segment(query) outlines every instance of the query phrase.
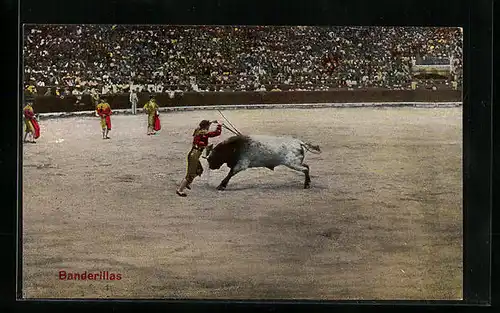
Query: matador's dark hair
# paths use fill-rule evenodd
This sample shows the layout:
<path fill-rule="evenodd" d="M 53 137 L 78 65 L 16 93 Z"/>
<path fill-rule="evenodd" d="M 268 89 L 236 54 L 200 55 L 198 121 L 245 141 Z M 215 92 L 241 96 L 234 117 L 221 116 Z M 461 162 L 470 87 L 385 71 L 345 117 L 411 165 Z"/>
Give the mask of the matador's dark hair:
<path fill-rule="evenodd" d="M 200 130 L 201 129 L 203 129 L 210 125 L 210 121 L 208 120 L 203 120 L 199 123 L 199 127 L 195 129 L 194 133 L 193 131 L 193 136 L 195 136 L 196 132 Z"/>
<path fill-rule="evenodd" d="M 208 120 L 202 120 L 199 125 L 200 128 L 204 128 L 210 125 L 210 121 Z"/>

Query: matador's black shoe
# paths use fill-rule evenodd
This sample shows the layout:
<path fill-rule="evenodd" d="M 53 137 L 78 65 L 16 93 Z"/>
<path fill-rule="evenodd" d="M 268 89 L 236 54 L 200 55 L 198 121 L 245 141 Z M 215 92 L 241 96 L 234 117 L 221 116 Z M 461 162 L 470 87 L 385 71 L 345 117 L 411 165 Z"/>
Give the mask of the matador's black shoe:
<path fill-rule="evenodd" d="M 186 197 L 187 195 L 187 194 L 183 192 L 178 192 L 180 191 L 176 190 L 176 194 L 182 197 Z"/>

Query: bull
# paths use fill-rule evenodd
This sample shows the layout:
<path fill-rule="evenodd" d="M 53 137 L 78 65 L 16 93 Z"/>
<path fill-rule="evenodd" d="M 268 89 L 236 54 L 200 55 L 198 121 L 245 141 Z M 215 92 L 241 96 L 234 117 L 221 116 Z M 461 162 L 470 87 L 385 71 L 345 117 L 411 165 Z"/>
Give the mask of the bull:
<path fill-rule="evenodd" d="M 302 172 L 305 176 L 304 189 L 310 188 L 310 169 L 308 165 L 304 163 L 305 153 L 307 151 L 317 154 L 321 153 L 320 147 L 292 137 L 282 137 L 255 135 L 251 136 L 241 135 L 237 135 L 229 138 L 214 147 L 210 146 L 206 151 L 205 157 L 211 170 L 220 169 L 224 163 L 230 168 L 229 172 L 216 189 L 220 190 L 224 190 L 232 177 L 241 172 L 249 168 L 267 168 L 271 170 L 280 165 L 283 165 L 291 169 Z"/>

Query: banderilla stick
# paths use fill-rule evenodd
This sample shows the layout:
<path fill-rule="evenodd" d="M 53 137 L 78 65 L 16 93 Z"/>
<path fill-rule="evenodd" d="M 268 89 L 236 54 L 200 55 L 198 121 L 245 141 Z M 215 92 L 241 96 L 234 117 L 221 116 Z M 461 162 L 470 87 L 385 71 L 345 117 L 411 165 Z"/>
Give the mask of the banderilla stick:
<path fill-rule="evenodd" d="M 228 123 L 238 135 L 242 135 L 241 134 L 233 124 L 232 126 L 232 124 L 223 114 L 220 110 L 217 110 L 221 115 Z"/>
<path fill-rule="evenodd" d="M 236 135 L 242 135 L 238 133 L 237 132 L 226 125 L 224 124 L 222 124 L 223 127 L 231 132 Z"/>

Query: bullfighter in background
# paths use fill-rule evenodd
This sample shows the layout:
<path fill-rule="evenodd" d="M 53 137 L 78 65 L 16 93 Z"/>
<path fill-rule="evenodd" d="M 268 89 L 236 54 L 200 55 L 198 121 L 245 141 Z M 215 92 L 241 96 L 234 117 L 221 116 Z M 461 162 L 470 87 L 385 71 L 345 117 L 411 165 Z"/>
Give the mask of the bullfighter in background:
<path fill-rule="evenodd" d="M 102 130 L 102 133 L 103 139 L 111 139 L 108 135 L 110 130 L 111 130 L 111 119 L 110 117 L 112 113 L 111 107 L 110 106 L 107 102 L 107 98 L 105 97 L 101 97 L 100 102 L 97 106 L 96 109 L 96 115 L 100 117 L 100 121 Z"/>
<path fill-rule="evenodd" d="M 35 115 L 31 101 L 30 103 L 29 101 L 23 109 L 24 118 L 25 122 L 25 131 L 24 142 L 27 142 L 36 143 L 35 139 L 38 139 L 40 136 L 40 128 Z M 27 139 L 28 135 L 29 135 L 31 139 L 29 142 Z"/>
<path fill-rule="evenodd" d="M 161 128 L 159 117 L 158 109 L 159 107 L 157 103 L 154 95 L 150 95 L 150 99 L 144 106 L 144 112 L 148 114 L 148 126 L 147 135 L 155 135 L 157 130 L 158 132 Z"/>

